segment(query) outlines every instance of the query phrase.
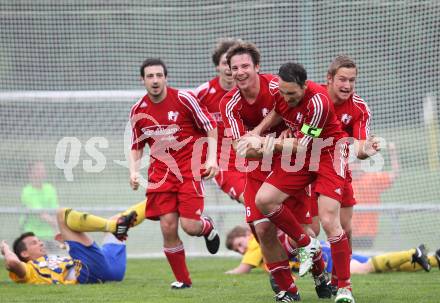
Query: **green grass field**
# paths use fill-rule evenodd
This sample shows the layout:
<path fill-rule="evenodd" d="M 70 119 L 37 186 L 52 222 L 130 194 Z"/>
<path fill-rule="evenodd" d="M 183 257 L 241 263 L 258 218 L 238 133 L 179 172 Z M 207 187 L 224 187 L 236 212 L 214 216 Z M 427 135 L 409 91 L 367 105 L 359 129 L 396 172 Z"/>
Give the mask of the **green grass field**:
<path fill-rule="evenodd" d="M 118 283 L 109 283 L 102 285 L 59 286 L 37 286 L 19 285 L 9 281 L 5 270 L 1 270 L 0 302 L 158 302 L 162 303 L 173 302 L 185 303 L 202 302 L 216 303 L 243 302 L 255 303 L 262 302 L 274 302 L 267 275 L 261 270 L 256 270 L 249 275 L 233 276 L 223 274 L 226 270 L 236 266 L 240 259 L 234 258 L 190 258 L 188 262 L 193 282 L 193 288 L 179 291 L 171 290 L 168 285 L 174 280 L 165 258 L 159 259 L 129 259 L 125 281 Z M 359 275 L 353 276 L 354 292 L 357 303 L 368 302 L 378 302 L 382 303 L 393 302 L 418 302 L 429 303 L 440 302 L 440 270 L 434 267 L 430 273 L 421 272 L 411 273 L 398 272 L 394 273 Z M 333 302 L 333 300 L 318 299 L 315 293 L 312 279 L 308 276 L 297 280 L 303 302 Z"/>

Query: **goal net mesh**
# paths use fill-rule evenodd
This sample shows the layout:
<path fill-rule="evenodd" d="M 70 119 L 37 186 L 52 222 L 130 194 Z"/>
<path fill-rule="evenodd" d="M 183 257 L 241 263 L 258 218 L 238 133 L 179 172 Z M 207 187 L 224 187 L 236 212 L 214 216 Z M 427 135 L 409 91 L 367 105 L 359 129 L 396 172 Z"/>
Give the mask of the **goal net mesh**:
<path fill-rule="evenodd" d="M 29 182 L 30 167 L 36 162 L 44 162 L 48 181 L 56 188 L 59 206 L 79 208 L 108 216 L 144 199 L 144 191 L 132 192 L 128 185 L 127 152 L 127 125 L 130 106 L 145 93 L 139 79 L 139 66 L 146 57 L 161 57 L 169 68 L 168 82 L 172 87 L 193 88 L 215 76 L 215 70 L 209 56 L 218 38 L 232 37 L 254 42 L 262 53 L 261 70 L 266 73 L 276 73 L 280 64 L 292 60 L 302 63 L 307 69 L 309 78 L 317 82 L 324 82 L 328 65 L 337 54 L 347 54 L 356 60 L 359 70 L 356 92 L 368 102 L 373 117 L 371 131 L 386 140 L 380 157 L 363 163 L 364 167 L 372 167 L 383 159 L 383 169 L 353 175 L 360 178 L 355 190 L 362 199 L 355 209 L 354 251 L 385 251 L 410 248 L 424 242 L 432 251 L 440 246 L 439 84 L 440 56 L 440 4 L 436 1 L 147 1 L 84 0 L 80 1 L 52 0 L 3 0 L 0 5 L 0 218 L 1 222 L 0 237 L 11 242 L 24 228 L 27 219 L 41 217 L 41 212 L 29 209 L 23 201 L 24 189 Z M 206 183 L 206 210 L 216 221 L 222 238 L 235 225 L 244 223 L 244 209 L 211 184 Z M 147 221 L 131 231 L 128 246 L 130 255 L 162 255 L 162 241 L 158 222 Z M 180 232 L 188 254 L 207 254 L 203 239 L 191 238 Z M 220 254 L 228 254 L 223 241 Z"/>

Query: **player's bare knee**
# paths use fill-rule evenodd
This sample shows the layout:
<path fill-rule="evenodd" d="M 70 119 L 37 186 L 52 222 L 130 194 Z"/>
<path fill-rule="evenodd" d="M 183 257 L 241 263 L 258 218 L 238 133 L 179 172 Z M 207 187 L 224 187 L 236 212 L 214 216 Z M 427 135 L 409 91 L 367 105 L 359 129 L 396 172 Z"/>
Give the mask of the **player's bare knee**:
<path fill-rule="evenodd" d="M 328 237 L 339 236 L 342 232 L 343 230 L 339 222 L 340 221 L 336 221 L 331 218 L 323 218 L 325 219 L 321 220 L 321 224 L 325 232 Z"/>
<path fill-rule="evenodd" d="M 255 230 L 257 234 L 259 239 L 263 241 L 264 240 L 267 238 L 269 239 L 272 238 L 277 238 L 277 231 L 275 226 L 268 221 L 266 222 L 262 222 L 258 224 L 255 225 Z"/>
<path fill-rule="evenodd" d="M 257 207 L 262 213 L 266 213 L 270 212 L 271 206 L 271 200 L 264 192 L 260 191 L 256 194 L 255 201 Z"/>
<path fill-rule="evenodd" d="M 161 221 L 160 226 L 161 224 L 161 231 L 165 238 L 174 237 L 176 236 L 177 232 L 177 223 L 171 222 L 168 221 L 164 222 Z"/>

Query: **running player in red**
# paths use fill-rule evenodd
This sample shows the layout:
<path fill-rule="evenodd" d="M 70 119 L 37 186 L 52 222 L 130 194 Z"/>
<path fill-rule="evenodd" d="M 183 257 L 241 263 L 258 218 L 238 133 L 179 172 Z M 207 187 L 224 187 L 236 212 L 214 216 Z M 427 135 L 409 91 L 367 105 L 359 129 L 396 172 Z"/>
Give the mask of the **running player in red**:
<path fill-rule="evenodd" d="M 211 218 L 202 215 L 204 206 L 202 185 L 200 179 L 200 169 L 204 170 L 202 174 L 207 179 L 214 177 L 218 170 L 216 154 L 217 142 L 217 133 L 216 124 L 204 106 L 200 105 L 198 99 L 191 93 L 175 89 L 167 86 L 167 69 L 164 63 L 159 59 L 146 59 L 140 69 L 141 77 L 147 91 L 147 95 L 140 99 L 132 108 L 130 116 L 132 127 L 132 146 L 130 162 L 130 184 L 133 190 L 137 190 L 140 183 L 139 169 L 144 147 L 148 144 L 150 157 L 148 175 L 146 218 L 152 220 L 159 220 L 164 242 L 164 252 L 177 281 L 171 284 L 172 289 L 181 289 L 191 287 L 192 283 L 186 264 L 183 244 L 178 235 L 178 228 L 179 222 L 184 231 L 190 236 L 204 236 L 209 253 L 215 254 L 219 248 L 220 240 Z M 194 145 L 201 140 L 208 141 L 208 149 L 206 162 L 203 167 L 192 167 L 194 163 L 200 163 L 200 159 L 194 161 L 194 157 L 201 156 L 193 152 Z M 206 134 L 207 138 L 202 137 Z"/>
<path fill-rule="evenodd" d="M 217 150 L 218 162 L 220 169 L 219 173 L 213 179 L 220 188 L 233 199 L 240 203 L 244 204 L 244 190 L 246 177 L 244 173 L 237 170 L 235 164 L 236 155 L 234 150 L 231 145 L 232 141 L 223 134 L 225 130 L 224 125 L 219 108 L 219 103 L 223 96 L 235 86 L 235 82 L 226 59 L 226 54 L 229 48 L 239 41 L 235 39 L 221 39 L 217 45 L 212 55 L 212 60 L 216 68 L 218 76 L 201 85 L 195 90 L 195 94 L 203 105 L 205 106 L 216 121 L 218 130 L 218 143 Z"/>
<path fill-rule="evenodd" d="M 278 91 L 278 84 L 277 77 L 273 75 L 259 74 L 260 54 L 256 46 L 250 43 L 239 43 L 230 48 L 227 54 L 227 62 L 231 69 L 236 86 L 224 96 L 220 103 L 220 109 L 228 137 L 234 140 L 233 145 L 236 149 L 239 140 L 245 136 L 246 132 L 258 125 L 269 112 L 273 109 Z M 291 275 L 287 256 L 277 236 L 277 229 L 255 206 L 255 195 L 269 173 L 272 169 L 272 156 L 261 159 L 262 154 L 250 148 L 245 154 L 248 159 L 247 166 L 246 185 L 244 195 L 246 214 L 246 220 L 258 240 L 268 268 L 280 290 L 276 297 L 276 301 L 287 302 L 300 300 L 300 296 Z M 293 216 L 290 225 L 292 237 L 297 243 L 299 247 L 306 246 L 314 243 L 304 230 L 300 223 L 310 223 L 308 222 L 298 222 L 297 218 Z M 308 208 L 302 204 L 286 202 L 289 208 L 294 209 L 299 219 L 311 220 L 305 216 Z M 310 263 L 313 256 L 309 254 Z M 242 158 L 237 156 L 237 160 Z"/>
<path fill-rule="evenodd" d="M 341 122 L 343 130 L 354 139 L 355 155 L 360 159 L 365 159 L 377 153 L 380 149 L 380 143 L 374 136 L 370 136 L 370 121 L 371 117 L 369 109 L 365 101 L 354 92 L 355 84 L 357 76 L 357 67 L 354 61 L 346 55 L 339 55 L 333 60 L 328 69 L 327 76 L 327 85 L 323 85 L 327 90 L 330 97 L 333 102 L 337 117 Z M 341 210 L 340 212 L 341 224 L 348 238 L 351 247 L 352 224 L 353 208 L 356 202 L 353 192 L 351 173 L 348 169 L 347 174 L 346 183 L 344 189 L 344 196 L 341 202 Z M 316 196 L 312 191 L 311 201 L 312 205 L 312 216 L 317 217 Z M 332 273 L 332 279 L 331 283 L 334 289 L 337 285 L 337 279 L 335 271 L 333 266 Z M 319 223 L 315 219 L 314 224 L 319 227 Z"/>
<path fill-rule="evenodd" d="M 257 207 L 279 228 L 291 237 L 289 230 L 292 215 L 282 202 L 290 195 L 294 195 L 313 182 L 317 183 L 314 190 L 318 193 L 319 218 L 331 245 L 332 255 L 338 275 L 338 291 L 335 302 L 355 302 L 351 292 L 350 273 L 350 250 L 348 240 L 340 224 L 339 212 L 345 183 L 346 161 L 348 150 L 344 133 L 336 116 L 332 102 L 326 90 L 319 85 L 311 81 L 307 81 L 307 73 L 301 65 L 293 63 L 286 63 L 281 66 L 279 72 L 279 92 L 282 97 L 276 104 L 274 114 L 282 117 L 284 121 L 293 133 L 294 138 L 275 139 L 272 143 L 266 138 L 259 137 L 259 142 L 253 138 L 247 142 L 254 148 L 260 148 L 266 152 L 273 146 L 275 150 L 283 152 L 283 158 L 280 166 L 275 168 L 274 172 L 268 177 L 257 193 L 256 200 Z M 300 276 L 308 272 L 300 269 Z M 293 152 L 294 158 L 290 159 Z M 295 166 L 290 166 L 293 161 Z"/>

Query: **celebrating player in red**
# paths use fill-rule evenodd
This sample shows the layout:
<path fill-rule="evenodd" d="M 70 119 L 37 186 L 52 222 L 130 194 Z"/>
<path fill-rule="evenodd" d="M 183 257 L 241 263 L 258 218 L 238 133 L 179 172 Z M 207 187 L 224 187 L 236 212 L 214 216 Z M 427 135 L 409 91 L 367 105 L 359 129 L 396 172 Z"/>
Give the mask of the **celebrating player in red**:
<path fill-rule="evenodd" d="M 220 240 L 211 218 L 202 216 L 204 206 L 202 185 L 199 179 L 200 169 L 204 169 L 202 175 L 208 179 L 214 177 L 218 170 L 216 154 L 217 142 L 217 133 L 216 124 L 204 106 L 200 105 L 198 100 L 192 93 L 172 88 L 167 86 L 167 69 L 164 63 L 159 59 L 146 59 L 140 69 L 141 77 L 147 91 L 147 95 L 140 99 L 132 108 L 130 116 L 132 127 L 132 148 L 130 162 L 130 185 L 135 191 L 139 186 L 140 182 L 139 169 L 144 147 L 148 144 L 150 151 L 150 165 L 148 171 L 148 179 L 146 213 L 146 218 L 153 220 L 159 220 L 164 241 L 164 251 L 177 281 L 171 284 L 173 289 L 179 289 L 191 287 L 192 283 L 186 264 L 183 244 L 178 235 L 179 220 L 184 231 L 191 236 L 204 236 L 209 252 L 215 254 L 219 248 Z M 192 167 L 193 159 L 193 146 L 200 140 L 208 140 L 208 149 L 206 162 L 203 167 Z M 202 138 L 206 134 L 208 138 Z"/>
<path fill-rule="evenodd" d="M 269 145 L 283 152 L 283 161 L 266 180 L 258 192 L 256 198 L 256 203 L 259 209 L 276 225 L 290 236 L 289 229 L 292 216 L 289 210 L 284 207 L 282 203 L 289 195 L 293 195 L 315 181 L 315 190 L 318 194 L 319 219 L 326 233 L 332 249 L 332 255 L 339 278 L 336 302 L 355 302 L 351 293 L 350 272 L 350 252 L 348 240 L 340 224 L 339 211 L 344 189 L 348 148 L 344 138 L 346 135 L 342 130 L 334 110 L 333 104 L 326 90 L 319 85 L 311 81 L 307 81 L 307 73 L 301 65 L 293 63 L 286 63 L 281 66 L 279 72 L 279 91 L 282 98 L 276 104 L 274 115 L 281 116 L 293 134 L 294 138 L 277 139 L 274 144 L 265 138 L 259 137 L 259 143 L 253 138 L 249 141 L 255 149 L 260 144 L 262 150 L 267 151 Z M 289 157 L 293 151 L 295 157 Z M 306 273 L 300 269 L 300 275 Z M 295 166 L 290 166 L 293 160 Z"/>
<path fill-rule="evenodd" d="M 256 46 L 250 43 L 239 43 L 230 48 L 227 54 L 227 60 L 232 72 L 233 77 L 237 86 L 227 93 L 220 102 L 220 109 L 227 133 L 234 141 L 234 148 L 239 144 L 239 140 L 246 136 L 246 132 L 256 127 L 274 107 L 278 92 L 278 83 L 276 75 L 259 74 L 260 65 L 260 54 Z M 255 204 L 255 196 L 258 190 L 272 169 L 272 156 L 261 161 L 261 153 L 249 148 L 246 153 L 246 157 L 251 159 L 248 163 L 244 196 L 246 211 L 246 220 L 255 234 L 259 242 L 268 268 L 280 290 L 276 297 L 277 301 L 286 302 L 300 299 L 297 287 L 292 279 L 286 254 L 277 236 L 277 229 L 260 211 Z M 289 228 L 291 236 L 300 247 L 314 243 L 304 230 L 300 223 L 308 223 L 306 216 L 307 209 L 302 204 L 286 202 L 289 208 L 294 209 L 299 218 L 292 215 Z M 309 254 L 310 264 L 313 255 Z"/>
<path fill-rule="evenodd" d="M 218 162 L 220 169 L 219 173 L 213 179 L 221 189 L 233 199 L 244 204 L 244 199 L 243 195 L 245 183 L 245 173 L 237 170 L 235 164 L 236 155 L 234 150 L 231 145 L 231 140 L 224 135 L 224 125 L 219 108 L 219 103 L 223 96 L 235 86 L 235 82 L 226 59 L 226 53 L 230 47 L 239 42 L 239 40 L 233 39 L 221 39 L 212 54 L 212 60 L 216 68 L 218 76 L 203 84 L 198 87 L 195 92 L 201 103 L 205 106 L 216 121 L 218 130 L 218 144 L 217 148 Z"/>
<path fill-rule="evenodd" d="M 365 159 L 373 155 L 380 150 L 380 143 L 375 136 L 370 136 L 370 121 L 371 117 L 369 109 L 365 101 L 354 92 L 358 69 L 354 61 L 346 55 L 339 55 L 333 60 L 328 69 L 327 76 L 327 83 L 326 87 L 330 97 L 333 102 L 337 117 L 341 122 L 343 130 L 354 139 L 355 154 L 360 159 Z M 351 173 L 348 169 L 346 184 L 344 188 L 344 196 L 341 202 L 341 210 L 340 214 L 341 220 L 341 224 L 348 238 L 351 247 L 352 220 L 353 212 L 353 206 L 356 204 L 351 183 Z M 337 280 L 334 268 L 332 269 L 332 285 L 337 286 Z M 312 205 L 316 205 L 316 196 L 312 194 Z M 316 208 L 312 208 L 312 216 L 317 214 Z"/>

